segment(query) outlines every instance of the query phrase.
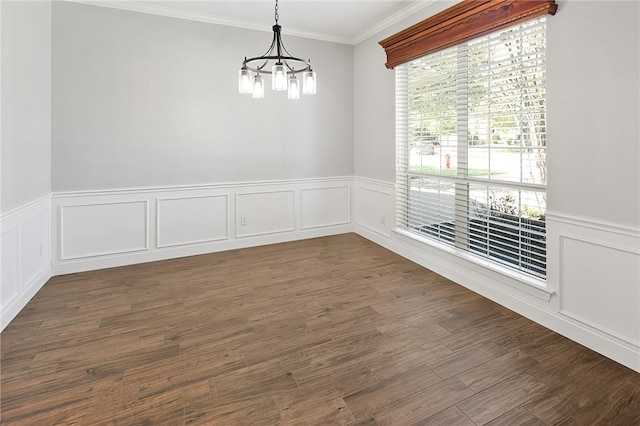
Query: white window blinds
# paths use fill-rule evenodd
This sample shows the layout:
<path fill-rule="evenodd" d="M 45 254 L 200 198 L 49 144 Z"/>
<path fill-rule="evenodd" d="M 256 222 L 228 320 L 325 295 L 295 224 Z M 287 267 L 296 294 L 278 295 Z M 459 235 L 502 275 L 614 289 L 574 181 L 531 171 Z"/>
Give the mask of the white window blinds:
<path fill-rule="evenodd" d="M 423 57 L 396 68 L 397 206 L 397 226 L 414 234 L 433 239 L 536 277 L 544 278 L 546 273 L 546 237 L 545 228 L 546 192 L 545 35 L 545 21 L 543 17 Z"/>

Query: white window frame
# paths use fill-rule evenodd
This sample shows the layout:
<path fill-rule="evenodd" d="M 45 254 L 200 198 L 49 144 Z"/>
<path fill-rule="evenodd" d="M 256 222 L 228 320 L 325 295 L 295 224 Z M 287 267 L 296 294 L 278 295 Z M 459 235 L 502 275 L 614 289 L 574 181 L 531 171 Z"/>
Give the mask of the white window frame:
<path fill-rule="evenodd" d="M 514 265 L 512 261 L 507 262 L 492 255 L 490 250 L 491 238 L 488 233 L 485 241 L 487 246 L 486 253 L 481 255 L 471 247 L 469 241 L 471 233 L 469 226 L 471 214 L 469 208 L 469 185 L 484 185 L 488 188 L 493 187 L 504 187 L 516 191 L 534 191 L 540 194 L 546 194 L 546 184 L 536 183 L 507 181 L 478 178 L 469 175 L 468 106 L 468 81 L 464 78 L 456 80 L 456 88 L 466 96 L 459 96 L 456 105 L 457 139 L 463 143 L 457 143 L 457 171 L 455 176 L 447 176 L 437 173 L 423 172 L 417 173 L 410 170 L 409 158 L 410 142 L 408 103 L 408 75 L 405 64 L 396 69 L 396 105 L 397 175 L 396 182 L 397 230 L 402 234 L 461 256 L 483 266 L 491 268 L 529 283 L 541 286 L 546 286 L 546 242 L 544 246 L 544 270 L 540 274 L 540 267 L 532 268 L 524 264 Z M 411 212 L 412 176 L 445 181 L 453 184 L 455 188 L 455 212 L 453 221 L 454 237 L 443 238 L 425 233 L 415 222 L 417 215 Z M 519 220 L 519 229 L 520 239 L 518 253 L 523 253 L 523 220 Z M 465 65 L 465 56 L 459 56 L 458 66 Z M 490 219 L 487 219 L 487 228 L 490 229 Z M 540 18 L 537 22 L 544 22 L 546 18 Z M 530 245 L 525 248 L 531 253 Z M 544 229 L 541 233 L 547 234 Z"/>

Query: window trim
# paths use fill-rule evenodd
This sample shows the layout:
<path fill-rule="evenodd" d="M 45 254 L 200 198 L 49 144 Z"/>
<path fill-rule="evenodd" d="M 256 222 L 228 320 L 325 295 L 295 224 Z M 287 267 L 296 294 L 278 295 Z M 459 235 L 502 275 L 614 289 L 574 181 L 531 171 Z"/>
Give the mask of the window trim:
<path fill-rule="evenodd" d="M 483 35 L 503 29 L 510 26 L 548 14 L 555 15 L 557 8 L 555 0 L 465 0 L 441 12 L 379 42 L 385 50 L 387 57 L 386 67 L 392 69 L 396 66 Z"/>

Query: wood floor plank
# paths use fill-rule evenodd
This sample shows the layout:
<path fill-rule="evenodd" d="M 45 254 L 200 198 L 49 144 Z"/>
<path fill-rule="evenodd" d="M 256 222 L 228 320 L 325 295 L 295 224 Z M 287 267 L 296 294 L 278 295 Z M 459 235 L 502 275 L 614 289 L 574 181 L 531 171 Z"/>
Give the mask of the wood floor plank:
<path fill-rule="evenodd" d="M 53 277 L 0 335 L 0 422 L 4 425 L 182 425 L 408 425 L 500 425 L 585 424 L 640 425 L 640 375 L 387 250 L 351 233 L 328 237 Z"/>
<path fill-rule="evenodd" d="M 416 371 L 424 367 L 429 363 L 454 353 L 444 345 L 434 344 L 427 344 L 417 348 L 408 348 L 407 350 L 374 359 L 368 362 L 368 366 L 379 379 L 386 383 L 390 383 L 409 372 Z"/>
<path fill-rule="evenodd" d="M 518 351 L 514 351 L 502 356 L 493 359 L 457 375 L 460 380 L 477 393 L 506 379 L 514 375 L 530 368 L 538 364 L 536 360 Z"/>
<path fill-rule="evenodd" d="M 318 387 L 336 389 L 340 390 L 342 395 L 348 395 L 379 385 L 380 381 L 368 367 L 350 365 L 328 369 L 318 369 L 313 364 L 293 371 L 293 375 L 299 388 L 307 390 L 311 392 Z"/>
<path fill-rule="evenodd" d="M 252 399 L 256 396 L 272 397 L 279 394 L 296 390 L 298 387 L 291 371 L 295 368 L 307 364 L 307 360 L 300 352 L 280 356 L 259 364 L 253 365 L 222 374 L 209 379 L 210 388 L 216 404 L 231 404 Z"/>
<path fill-rule="evenodd" d="M 488 423 L 487 426 L 511 426 L 515 425 L 530 426 L 546 426 L 546 423 L 534 415 L 524 407 L 519 406 Z"/>
<path fill-rule="evenodd" d="M 546 385 L 525 373 L 521 373 L 484 390 L 456 405 L 464 414 L 477 424 L 485 424 L 505 413 L 527 402 L 540 394 L 547 389 Z"/>
<path fill-rule="evenodd" d="M 530 369 L 528 373 L 534 377 L 539 381 L 544 383 L 550 388 L 562 383 L 568 379 L 592 368 L 598 364 L 604 362 L 606 358 L 580 345 L 574 344 L 568 350 L 558 353 L 553 358 L 549 358 Z"/>
<path fill-rule="evenodd" d="M 327 333 L 321 332 L 315 332 L 309 329 L 305 326 L 294 331 L 282 334 L 280 333 L 270 333 L 265 330 L 261 337 L 257 340 L 245 343 L 242 350 L 246 360 L 249 365 L 256 364 L 288 353 L 300 351 L 311 350 L 318 347 L 323 344 L 331 343 L 331 338 Z"/>
<path fill-rule="evenodd" d="M 473 422 L 463 414 L 460 410 L 453 406 L 416 423 L 415 426 L 476 426 Z"/>
<path fill-rule="evenodd" d="M 454 352 L 428 364 L 431 369 L 442 378 L 445 379 L 456 375 L 486 362 L 495 359 L 491 354 L 480 347 L 470 347 L 470 348 Z"/>
<path fill-rule="evenodd" d="M 575 346 L 575 343 L 563 336 L 548 330 L 547 334 L 541 337 L 531 340 L 527 340 L 518 346 L 518 350 L 541 362 L 547 359 L 555 357 L 558 354 L 566 351 Z"/>
<path fill-rule="evenodd" d="M 141 385 L 140 390 L 140 397 L 142 398 L 163 393 L 172 390 L 203 381 L 222 374 L 244 368 L 246 364 L 244 357 L 238 356 L 234 356 L 233 358 L 224 360 L 213 358 L 203 359 L 202 362 L 194 363 L 188 362 L 186 365 L 175 358 L 171 359 L 174 363 L 171 369 L 172 371 L 154 369 L 155 373 L 154 378 L 150 378 L 144 381 L 140 380 Z"/>
<path fill-rule="evenodd" d="M 637 374 L 629 374 L 630 370 L 609 360 L 604 360 L 588 370 L 588 374 L 575 375 L 557 386 L 545 392 L 525 405 L 527 409 L 545 422 L 554 424 L 569 418 L 576 420 L 604 424 L 633 424 L 634 419 L 640 416 L 640 396 L 637 392 L 640 388 L 640 380 L 636 379 Z"/>
<path fill-rule="evenodd" d="M 450 378 L 423 390 L 413 393 L 407 397 L 401 399 L 378 410 L 373 413 L 375 420 L 381 425 L 414 424 L 424 420 L 440 412 L 473 395 L 473 391 L 467 387 L 456 378 Z"/>
<path fill-rule="evenodd" d="M 296 390 L 276 395 L 272 398 L 280 411 L 281 424 L 294 425 L 308 424 L 309 425 L 345 425 L 354 421 L 355 417 L 346 406 L 344 401 L 341 396 L 341 392 L 334 389 L 325 388 L 310 393 L 308 390 Z"/>
<path fill-rule="evenodd" d="M 429 387 L 442 381 L 442 379 L 426 366 L 405 372 L 403 375 L 395 377 L 393 381 L 364 389 L 346 396 L 344 399 L 347 405 L 355 416 L 359 417 L 379 411 L 388 406 L 406 398 L 414 393 Z"/>
<path fill-rule="evenodd" d="M 351 422 L 346 425 L 347 426 L 376 426 L 378 425 L 374 418 L 370 415 L 366 415 Z"/>
<path fill-rule="evenodd" d="M 524 318 L 512 319 L 499 316 L 493 318 L 488 322 L 482 326 L 478 326 L 470 321 L 468 328 L 452 334 L 441 339 L 437 342 L 445 345 L 455 352 L 469 348 L 474 346 L 481 347 L 495 356 L 500 356 L 508 352 L 495 344 L 496 340 L 508 335 L 512 332 L 516 332 L 519 328 L 527 325 L 530 321 Z"/>
<path fill-rule="evenodd" d="M 266 397 L 256 396 L 255 398 L 243 400 L 236 402 L 223 405 L 219 405 L 208 401 L 190 405 L 187 405 L 184 409 L 184 425 L 245 425 L 249 426 L 260 425 L 272 425 L 280 423 L 280 415 L 279 410 L 270 398 Z"/>

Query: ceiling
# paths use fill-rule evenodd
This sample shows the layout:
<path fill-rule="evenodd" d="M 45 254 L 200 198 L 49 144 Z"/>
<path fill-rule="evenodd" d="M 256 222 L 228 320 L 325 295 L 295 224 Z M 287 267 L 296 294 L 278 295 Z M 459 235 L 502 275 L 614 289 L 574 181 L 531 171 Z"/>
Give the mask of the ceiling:
<path fill-rule="evenodd" d="M 279 21 L 284 35 L 293 35 L 341 43 L 354 44 L 423 8 L 436 0 L 279 0 Z M 118 1 L 108 0 L 71 0 L 97 5 L 220 24 L 269 31 L 274 23 L 274 12 L 275 0 L 225 0 L 221 1 L 165 0 Z"/>

